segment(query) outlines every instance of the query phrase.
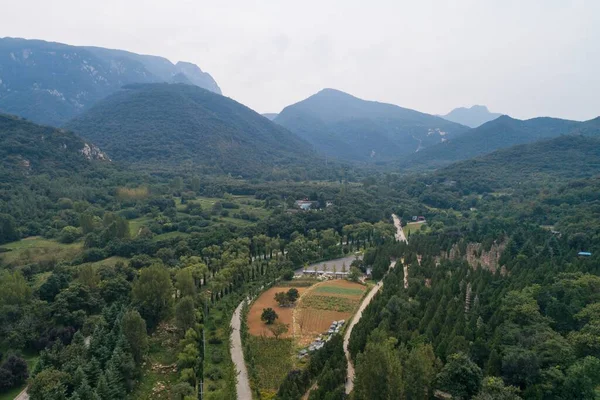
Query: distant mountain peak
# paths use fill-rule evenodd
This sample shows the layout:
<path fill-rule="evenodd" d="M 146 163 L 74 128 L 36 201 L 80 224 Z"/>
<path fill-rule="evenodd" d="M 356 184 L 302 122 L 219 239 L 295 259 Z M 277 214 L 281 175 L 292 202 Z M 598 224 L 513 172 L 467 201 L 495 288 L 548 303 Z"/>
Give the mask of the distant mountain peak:
<path fill-rule="evenodd" d="M 221 94 L 220 88 L 211 76 L 192 63 L 182 62 L 175 64 L 163 57 L 138 54 L 126 51 L 89 46 L 76 46 L 39 40 L 32 40 L 9 38 L 0 38 L 0 111 L 18 115 L 39 123 L 60 126 L 89 108 L 98 101 L 119 90 L 122 86 L 132 83 L 148 83 L 173 82 L 194 85 Z"/>
<path fill-rule="evenodd" d="M 487 122 L 495 119 L 501 116 L 502 114 L 490 112 L 487 106 L 483 105 L 474 105 L 470 107 L 462 107 L 456 108 L 449 113 L 440 117 L 450 121 L 455 122 L 470 127 L 475 128 Z"/>

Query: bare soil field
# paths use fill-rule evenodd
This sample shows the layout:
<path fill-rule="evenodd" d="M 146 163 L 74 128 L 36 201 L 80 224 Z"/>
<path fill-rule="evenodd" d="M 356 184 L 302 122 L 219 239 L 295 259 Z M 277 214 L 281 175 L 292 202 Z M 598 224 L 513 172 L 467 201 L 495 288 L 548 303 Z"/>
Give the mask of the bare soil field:
<path fill-rule="evenodd" d="M 269 307 L 274 309 L 278 316 L 277 321 L 289 325 L 289 331 L 280 337 L 284 338 L 293 337 L 293 312 L 296 306 L 288 307 L 280 307 L 274 298 L 275 294 L 278 292 L 287 292 L 291 287 L 273 287 L 262 293 L 258 299 L 253 303 L 248 313 L 248 327 L 250 335 L 258 336 L 273 337 L 273 335 L 266 324 L 261 319 L 262 310 Z M 305 287 L 297 287 L 298 290 L 301 296 L 308 289 Z"/>

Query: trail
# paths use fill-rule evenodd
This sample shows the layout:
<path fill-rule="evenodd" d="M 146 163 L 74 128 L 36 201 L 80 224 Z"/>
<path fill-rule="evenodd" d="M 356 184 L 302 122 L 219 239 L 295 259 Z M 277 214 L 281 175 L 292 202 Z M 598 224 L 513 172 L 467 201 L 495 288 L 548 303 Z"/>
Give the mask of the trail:
<path fill-rule="evenodd" d="M 231 326 L 232 330 L 231 335 L 231 354 L 232 360 L 235 366 L 236 374 L 236 391 L 238 400 L 252 400 L 252 395 L 246 365 L 244 361 L 243 349 L 242 344 L 240 331 L 241 325 L 241 312 L 243 307 L 247 300 L 243 300 L 238 306 L 234 312 L 231 322 Z"/>
<path fill-rule="evenodd" d="M 346 394 L 350 394 L 352 392 L 354 385 L 355 370 L 348 349 L 349 342 L 353 328 L 360 320 L 363 312 L 383 285 L 383 279 L 376 284 L 376 285 L 363 300 L 357 312 L 353 318 L 344 336 L 343 347 L 347 362 L 347 375 L 345 389 Z M 391 214 L 397 231 L 395 235 L 396 240 L 407 242 L 407 241 L 401 226 L 401 221 L 396 214 Z M 396 265 L 396 261 L 392 261 L 388 269 L 388 274 Z M 405 266 L 404 271 L 404 281 L 406 287 L 407 281 L 407 269 Z"/>

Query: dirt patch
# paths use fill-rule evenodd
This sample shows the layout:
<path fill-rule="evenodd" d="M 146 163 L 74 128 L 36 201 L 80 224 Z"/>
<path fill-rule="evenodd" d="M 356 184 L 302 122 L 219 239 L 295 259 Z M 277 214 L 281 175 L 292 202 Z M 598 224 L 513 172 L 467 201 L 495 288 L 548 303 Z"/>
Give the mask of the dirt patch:
<path fill-rule="evenodd" d="M 273 337 L 273 335 L 266 324 L 261 319 L 263 309 L 268 308 L 273 308 L 278 315 L 277 321 L 289 325 L 289 331 L 285 334 L 281 336 L 282 338 L 293 337 L 293 330 L 292 326 L 293 322 L 293 311 L 295 307 L 280 307 L 274 299 L 275 294 L 282 291 L 286 292 L 291 288 L 287 287 L 273 287 L 262 293 L 260 297 L 252 304 L 248 314 L 248 326 L 250 335 L 259 336 Z M 306 287 L 297 287 L 298 290 L 301 296 L 307 289 Z"/>

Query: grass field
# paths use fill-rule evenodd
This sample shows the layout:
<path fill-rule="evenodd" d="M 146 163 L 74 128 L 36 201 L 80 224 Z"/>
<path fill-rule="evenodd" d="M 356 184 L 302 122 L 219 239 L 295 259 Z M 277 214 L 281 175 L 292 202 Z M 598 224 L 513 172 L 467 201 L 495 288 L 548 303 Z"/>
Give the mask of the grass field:
<path fill-rule="evenodd" d="M 419 231 L 424 232 L 426 232 L 428 228 L 426 223 L 408 223 L 407 225 L 403 227 L 404 234 L 405 234 L 408 238 L 409 234 L 414 234 Z"/>
<path fill-rule="evenodd" d="M 325 283 L 326 284 L 319 285 L 315 287 L 314 292 L 319 293 L 323 293 L 339 295 L 361 296 L 364 291 L 362 287 L 358 288 L 350 287 L 345 287 L 336 285 L 332 285 Z"/>
<path fill-rule="evenodd" d="M 292 339 L 279 339 L 249 335 L 249 344 L 253 351 L 253 356 L 256 367 L 257 378 L 258 382 L 253 382 L 262 390 L 260 391 L 275 393 L 283 381 L 287 374 L 294 366 L 294 344 Z"/>
<path fill-rule="evenodd" d="M 12 265 L 22 265 L 37 262 L 41 262 L 53 260 L 60 261 L 67 261 L 75 257 L 82 249 L 82 242 L 77 242 L 69 244 L 62 244 L 57 241 L 35 236 L 2 245 L 0 248 L 6 249 L 11 251 L 0 253 L 0 257 L 5 264 Z"/>
<path fill-rule="evenodd" d="M 135 219 L 129 220 L 129 228 L 131 237 L 134 238 L 138 235 L 140 228 L 148 224 L 152 219 L 153 218 L 147 217 L 141 217 Z"/>
<path fill-rule="evenodd" d="M 356 307 L 356 302 L 352 299 L 342 297 L 328 296 L 311 295 L 306 297 L 302 301 L 304 308 L 308 308 L 322 310 L 330 310 L 340 312 L 352 313 Z"/>

